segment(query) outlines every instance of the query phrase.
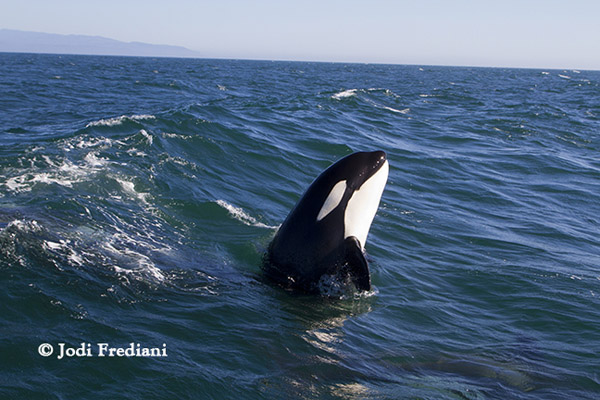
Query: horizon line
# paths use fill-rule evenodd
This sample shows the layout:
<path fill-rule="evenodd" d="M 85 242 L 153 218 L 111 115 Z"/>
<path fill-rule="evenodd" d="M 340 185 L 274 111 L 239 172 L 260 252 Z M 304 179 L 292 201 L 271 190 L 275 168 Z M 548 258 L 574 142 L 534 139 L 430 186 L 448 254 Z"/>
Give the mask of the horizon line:
<path fill-rule="evenodd" d="M 122 45 L 137 45 L 167 48 L 192 53 L 177 55 L 159 55 L 158 50 L 156 55 L 135 54 L 125 51 L 118 53 L 110 50 L 103 52 L 91 49 L 89 53 L 84 50 L 73 52 L 61 49 L 55 51 L 10 49 L 9 51 L 0 49 L 0 53 L 43 54 L 96 56 L 174 58 L 189 59 L 230 60 L 265 61 L 331 63 L 373 65 L 392 65 L 415 66 L 481 68 L 512 69 L 517 69 L 577 71 L 600 71 L 600 67 L 596 68 L 566 67 L 522 66 L 517 64 L 509 65 L 492 65 L 485 63 L 429 63 L 407 62 L 369 61 L 360 61 L 309 59 L 300 59 L 256 57 L 218 56 L 205 55 L 203 51 L 192 49 L 185 46 L 169 44 L 160 44 L 137 41 L 125 41 L 100 35 L 94 35 L 73 33 L 65 34 L 6 28 L 0 28 L 0 31 L 15 32 L 26 34 L 45 35 L 51 36 L 88 38 L 109 40 Z"/>
<path fill-rule="evenodd" d="M 456 68 L 506 69 L 523 70 L 537 70 L 585 72 L 599 72 L 599 69 L 564 67 L 513 66 L 501 66 L 466 64 L 444 64 L 414 63 L 410 62 L 406 63 L 401 63 L 374 61 L 348 61 L 287 59 L 283 58 L 279 59 L 235 57 L 219 56 L 180 56 L 158 55 L 141 55 L 119 54 L 83 53 L 28 51 L 4 51 L 0 50 L 0 54 L 19 54 L 42 55 L 71 56 L 96 57 L 115 57 L 148 58 L 183 59 L 232 61 L 265 62 L 299 63 L 341 64 L 354 65 L 370 65 L 393 66 Z M 173 45 L 156 45 L 159 46 L 167 46 L 182 47 L 193 52 L 198 52 L 181 46 Z M 154 45 L 146 42 L 122 42 L 125 43 L 139 43 L 143 44 Z M 91 36 L 89 35 L 81 35 L 73 34 L 77 36 Z M 92 36 L 98 37 L 107 38 L 102 36 Z"/>

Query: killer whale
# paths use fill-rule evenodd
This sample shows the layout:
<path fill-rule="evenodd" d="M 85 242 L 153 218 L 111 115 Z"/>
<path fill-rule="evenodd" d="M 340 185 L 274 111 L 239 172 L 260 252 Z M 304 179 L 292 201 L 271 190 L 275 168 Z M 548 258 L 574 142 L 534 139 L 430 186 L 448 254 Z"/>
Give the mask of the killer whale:
<path fill-rule="evenodd" d="M 353 153 L 341 159 L 322 172 L 311 184 L 279 228 L 269 246 L 263 260 L 263 271 L 271 279 L 284 287 L 309 292 L 319 292 L 319 280 L 326 276 L 349 277 L 358 290 L 368 291 L 371 287 L 369 267 L 364 253 L 364 249 L 369 229 L 377 210 L 387 180 L 389 169 L 386 153 L 382 151 Z"/>

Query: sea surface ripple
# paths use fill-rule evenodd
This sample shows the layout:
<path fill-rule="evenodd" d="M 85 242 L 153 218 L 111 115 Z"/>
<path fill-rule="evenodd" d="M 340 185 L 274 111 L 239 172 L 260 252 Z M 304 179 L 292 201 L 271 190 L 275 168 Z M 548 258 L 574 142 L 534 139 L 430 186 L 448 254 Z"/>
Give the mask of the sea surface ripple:
<path fill-rule="evenodd" d="M 468 399 L 597 399 L 600 389 L 600 72 L 186 59 L 0 54 L 0 398 L 14 399 L 123 398 L 127 399 L 208 398 L 390 399 L 395 398 Z M 260 271 L 261 256 L 277 228 L 311 181 L 332 162 L 356 150 L 386 150 L 391 167 L 388 183 L 366 245 L 374 289 L 367 295 L 313 296 L 290 293 L 265 280 Z M 167 348 L 168 357 L 41 357 L 37 347 L 44 343 L 77 347 L 84 343 Z"/>

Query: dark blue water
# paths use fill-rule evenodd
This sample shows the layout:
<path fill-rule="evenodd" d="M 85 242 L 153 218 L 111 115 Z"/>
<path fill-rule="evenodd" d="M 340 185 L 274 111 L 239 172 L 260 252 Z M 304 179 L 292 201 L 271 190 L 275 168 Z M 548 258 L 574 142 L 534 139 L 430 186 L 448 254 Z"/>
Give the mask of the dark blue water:
<path fill-rule="evenodd" d="M 0 397 L 10 399 L 153 398 L 458 399 L 594 399 L 600 396 L 600 72 L 237 61 L 0 54 Z M 276 230 L 310 182 L 331 163 L 355 150 L 386 150 L 391 167 L 388 183 L 366 245 L 371 267 L 373 290 L 365 295 L 343 295 L 339 298 L 290 293 L 265 280 L 260 269 L 261 256 Z M 160 354 L 144 358 L 142 348 L 156 349 Z M 102 354 L 102 344 L 115 349 L 113 355 Z M 71 348 L 69 355 L 59 359 L 61 348 Z"/>

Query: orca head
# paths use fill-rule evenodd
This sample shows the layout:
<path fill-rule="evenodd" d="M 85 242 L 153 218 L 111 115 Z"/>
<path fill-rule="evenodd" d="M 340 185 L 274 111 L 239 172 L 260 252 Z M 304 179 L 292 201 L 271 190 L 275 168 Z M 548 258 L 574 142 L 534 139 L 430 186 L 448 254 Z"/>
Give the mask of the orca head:
<path fill-rule="evenodd" d="M 263 266 L 269 276 L 287 286 L 309 291 L 315 291 L 322 276 L 347 273 L 359 290 L 370 290 L 370 277 L 368 264 L 364 256 L 364 248 L 369 230 L 377 210 L 388 177 L 389 167 L 385 152 L 381 151 L 353 153 L 338 161 L 321 173 L 312 183 L 281 225 L 270 244 Z"/>
<path fill-rule="evenodd" d="M 382 193 L 386 184 L 389 170 L 386 153 L 382 151 L 375 151 L 371 152 L 360 152 L 354 153 L 338 161 L 321 174 L 313 184 L 318 184 L 323 192 L 328 194 L 320 207 L 316 216 L 316 222 L 325 222 L 329 215 L 343 213 L 344 240 L 353 236 L 357 238 L 363 251 L 371 224 L 377 211 Z M 323 190 L 327 186 L 330 190 Z"/>

